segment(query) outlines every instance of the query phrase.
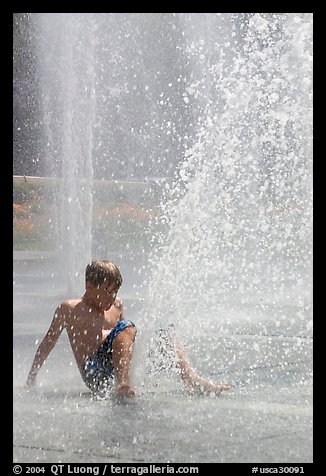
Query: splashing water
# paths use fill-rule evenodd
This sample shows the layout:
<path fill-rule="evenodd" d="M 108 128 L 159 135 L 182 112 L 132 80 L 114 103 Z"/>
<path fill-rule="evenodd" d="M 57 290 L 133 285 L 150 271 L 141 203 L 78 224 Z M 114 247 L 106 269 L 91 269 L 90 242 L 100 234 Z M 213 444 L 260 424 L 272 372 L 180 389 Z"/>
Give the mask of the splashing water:
<path fill-rule="evenodd" d="M 217 326 L 225 305 L 267 302 L 277 303 L 311 301 L 312 173 L 312 30 L 310 14 L 256 14 L 251 16 L 247 25 L 247 30 L 239 49 L 232 40 L 222 47 L 215 42 L 215 58 L 207 49 L 212 46 L 202 39 L 200 45 L 203 57 L 209 62 L 201 80 L 189 86 L 186 98 L 199 111 L 197 141 L 187 152 L 174 182 L 167 188 L 162 204 L 162 214 L 154 227 L 163 225 L 168 229 L 151 259 L 154 271 L 149 287 L 147 321 L 149 326 L 152 319 L 161 325 L 171 321 L 177 324 L 183 335 L 189 335 L 195 331 L 192 324 L 196 323 L 196 333 L 204 332 L 207 319 L 211 317 Z M 192 44 L 193 62 L 198 56 L 198 44 Z"/>
<path fill-rule="evenodd" d="M 68 292 L 73 293 L 83 288 L 85 264 L 91 259 L 92 229 L 93 132 L 96 104 L 96 91 L 95 86 L 96 78 L 94 50 L 96 45 L 95 39 L 96 25 L 91 15 L 53 13 L 49 14 L 38 14 L 37 18 L 39 31 L 39 66 L 41 81 L 46 139 L 48 144 L 46 161 L 48 172 L 61 178 L 57 196 L 60 221 L 60 245 L 62 266 Z"/>

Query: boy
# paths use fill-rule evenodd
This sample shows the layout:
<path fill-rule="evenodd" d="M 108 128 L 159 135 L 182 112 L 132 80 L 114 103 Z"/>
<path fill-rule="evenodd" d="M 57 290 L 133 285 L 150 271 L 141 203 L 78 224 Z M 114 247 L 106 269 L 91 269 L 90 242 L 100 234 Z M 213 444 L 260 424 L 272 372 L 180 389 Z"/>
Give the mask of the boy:
<path fill-rule="evenodd" d="M 122 301 L 117 297 L 117 293 L 122 283 L 122 277 L 118 268 L 110 260 L 96 260 L 87 265 L 85 275 L 85 293 L 81 298 L 64 301 L 55 311 L 53 319 L 47 332 L 36 352 L 27 380 L 27 386 L 32 385 L 40 368 L 55 345 L 63 329 L 66 329 L 72 350 L 79 370 L 85 385 L 95 393 L 100 393 L 106 390 L 114 380 L 116 396 L 129 397 L 135 396 L 135 391 L 131 385 L 129 372 L 136 329 L 134 323 L 124 319 Z M 219 393 L 230 388 L 227 384 L 216 385 L 197 375 L 186 360 L 181 346 L 177 346 L 176 351 L 181 378 L 193 391 L 198 390 L 205 393 L 209 392 Z"/>

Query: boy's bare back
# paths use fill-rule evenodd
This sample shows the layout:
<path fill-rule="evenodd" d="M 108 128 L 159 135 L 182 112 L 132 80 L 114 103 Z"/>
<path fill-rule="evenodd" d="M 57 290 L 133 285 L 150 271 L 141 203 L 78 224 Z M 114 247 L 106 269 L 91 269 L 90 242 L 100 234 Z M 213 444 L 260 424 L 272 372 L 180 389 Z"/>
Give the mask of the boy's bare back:
<path fill-rule="evenodd" d="M 100 344 L 117 324 L 122 319 L 123 313 L 122 301 L 117 297 L 114 304 L 109 310 L 101 311 L 83 298 L 64 301 L 56 310 L 54 320 L 54 326 L 59 328 L 60 332 L 64 328 L 66 329 L 71 347 L 74 354 L 77 365 L 80 367 L 87 357 L 91 357 L 98 348 Z"/>

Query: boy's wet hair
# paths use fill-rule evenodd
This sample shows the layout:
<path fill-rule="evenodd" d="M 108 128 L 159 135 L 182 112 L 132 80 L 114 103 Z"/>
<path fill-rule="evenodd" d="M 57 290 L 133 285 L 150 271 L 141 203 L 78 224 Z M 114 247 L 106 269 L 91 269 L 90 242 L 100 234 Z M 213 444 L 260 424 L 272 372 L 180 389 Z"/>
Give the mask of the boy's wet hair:
<path fill-rule="evenodd" d="M 87 265 L 85 275 L 85 280 L 90 282 L 93 286 L 99 286 L 105 282 L 109 284 L 115 284 L 117 288 L 120 288 L 122 283 L 122 277 L 120 272 L 116 265 L 115 265 L 109 260 L 93 260 Z"/>

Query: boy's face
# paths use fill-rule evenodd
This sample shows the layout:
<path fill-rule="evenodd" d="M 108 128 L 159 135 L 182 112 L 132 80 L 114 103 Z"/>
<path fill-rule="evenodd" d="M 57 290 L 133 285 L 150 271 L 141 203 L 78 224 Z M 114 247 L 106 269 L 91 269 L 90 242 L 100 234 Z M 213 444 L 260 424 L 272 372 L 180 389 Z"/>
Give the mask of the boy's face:
<path fill-rule="evenodd" d="M 109 310 L 114 303 L 116 298 L 119 287 L 115 284 L 109 284 L 104 282 L 100 286 L 96 288 L 96 297 L 98 305 L 102 310 Z"/>

